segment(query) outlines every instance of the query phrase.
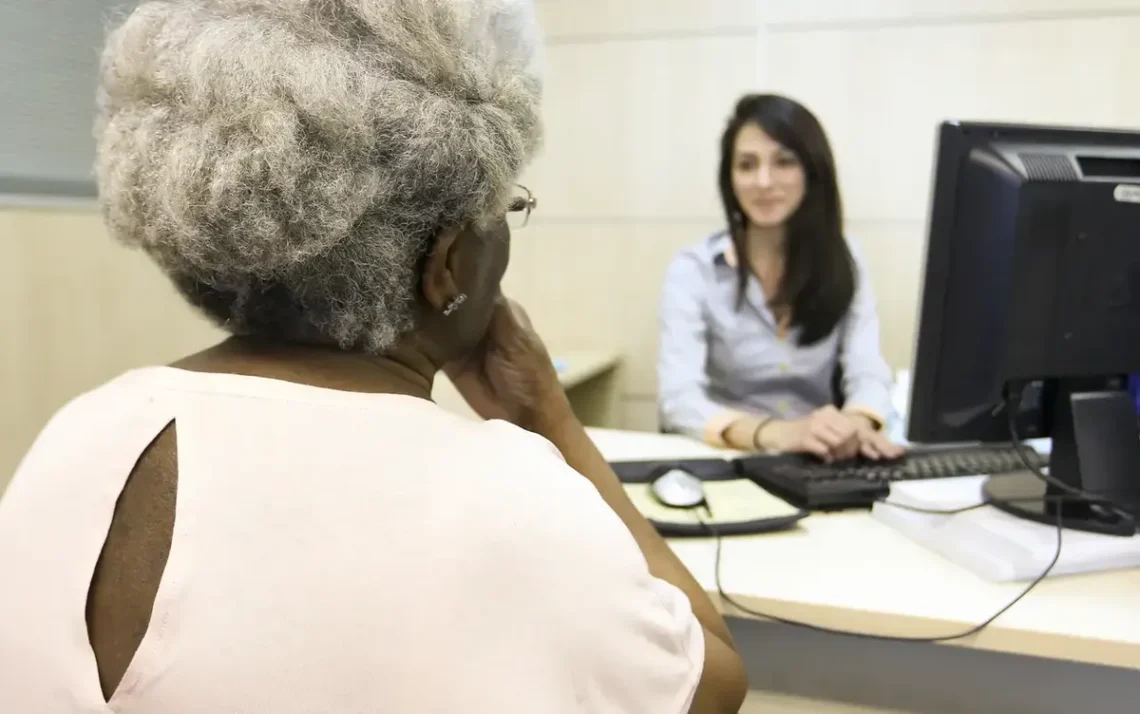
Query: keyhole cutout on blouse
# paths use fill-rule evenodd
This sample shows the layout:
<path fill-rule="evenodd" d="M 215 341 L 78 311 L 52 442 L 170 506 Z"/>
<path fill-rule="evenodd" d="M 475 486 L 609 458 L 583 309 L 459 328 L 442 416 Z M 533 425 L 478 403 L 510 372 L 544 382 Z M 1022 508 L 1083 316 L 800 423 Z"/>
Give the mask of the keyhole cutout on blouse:
<path fill-rule="evenodd" d="M 122 681 L 149 628 L 159 587 L 169 556 L 173 538 L 178 477 L 176 427 L 172 421 L 146 448 L 134 466 L 116 503 L 111 524 L 93 574 L 86 602 L 86 620 L 89 640 L 95 659 L 104 700 L 109 702 Z"/>

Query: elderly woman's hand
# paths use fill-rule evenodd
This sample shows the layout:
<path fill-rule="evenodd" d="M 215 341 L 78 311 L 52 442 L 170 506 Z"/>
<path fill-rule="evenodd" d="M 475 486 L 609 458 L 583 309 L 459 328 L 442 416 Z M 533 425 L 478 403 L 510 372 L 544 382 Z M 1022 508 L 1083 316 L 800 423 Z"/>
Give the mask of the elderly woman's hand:
<path fill-rule="evenodd" d="M 515 302 L 504 297 L 498 302 L 486 335 L 474 353 L 464 360 L 446 366 L 444 371 L 473 410 L 485 419 L 504 419 L 530 430 L 541 431 L 549 420 L 557 420 L 569 412 L 569 406 L 548 352 L 523 309 Z"/>

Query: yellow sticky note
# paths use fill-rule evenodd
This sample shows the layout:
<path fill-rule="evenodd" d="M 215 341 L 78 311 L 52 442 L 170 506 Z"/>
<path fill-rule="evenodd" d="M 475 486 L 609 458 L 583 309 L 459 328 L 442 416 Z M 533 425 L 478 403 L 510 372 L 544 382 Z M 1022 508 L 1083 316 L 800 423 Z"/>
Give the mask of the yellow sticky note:
<path fill-rule="evenodd" d="M 703 507 L 691 509 L 674 509 L 661 504 L 653 495 L 649 484 L 626 484 L 625 489 L 634 504 L 645 517 L 660 523 L 695 524 L 705 521 L 715 524 L 747 522 L 757 520 L 790 516 L 797 513 L 798 509 L 746 479 L 711 481 L 703 483 L 706 499 L 712 514 L 711 519 Z"/>

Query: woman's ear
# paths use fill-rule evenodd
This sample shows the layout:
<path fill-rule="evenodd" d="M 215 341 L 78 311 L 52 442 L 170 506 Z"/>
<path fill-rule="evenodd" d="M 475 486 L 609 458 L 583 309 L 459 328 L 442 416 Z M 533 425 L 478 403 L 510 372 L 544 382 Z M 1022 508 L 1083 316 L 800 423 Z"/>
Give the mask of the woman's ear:
<path fill-rule="evenodd" d="M 457 240 L 463 231 L 461 226 L 444 229 L 438 234 L 432 247 L 425 260 L 421 282 L 421 290 L 424 298 L 433 309 L 441 312 L 462 292 L 453 269 L 457 264 L 455 253 L 457 245 Z"/>

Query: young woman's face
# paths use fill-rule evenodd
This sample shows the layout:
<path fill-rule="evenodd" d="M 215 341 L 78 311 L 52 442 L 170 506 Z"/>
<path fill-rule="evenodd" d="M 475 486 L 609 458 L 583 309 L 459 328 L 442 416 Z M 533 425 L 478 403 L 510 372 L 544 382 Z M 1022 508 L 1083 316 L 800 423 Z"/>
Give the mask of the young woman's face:
<path fill-rule="evenodd" d="M 749 122 L 742 127 L 735 140 L 732 163 L 732 182 L 735 195 L 749 223 L 762 227 L 774 227 L 782 225 L 792 216 L 802 203 L 806 192 L 806 176 L 802 163 L 794 153 L 774 140 L 755 123 Z"/>

